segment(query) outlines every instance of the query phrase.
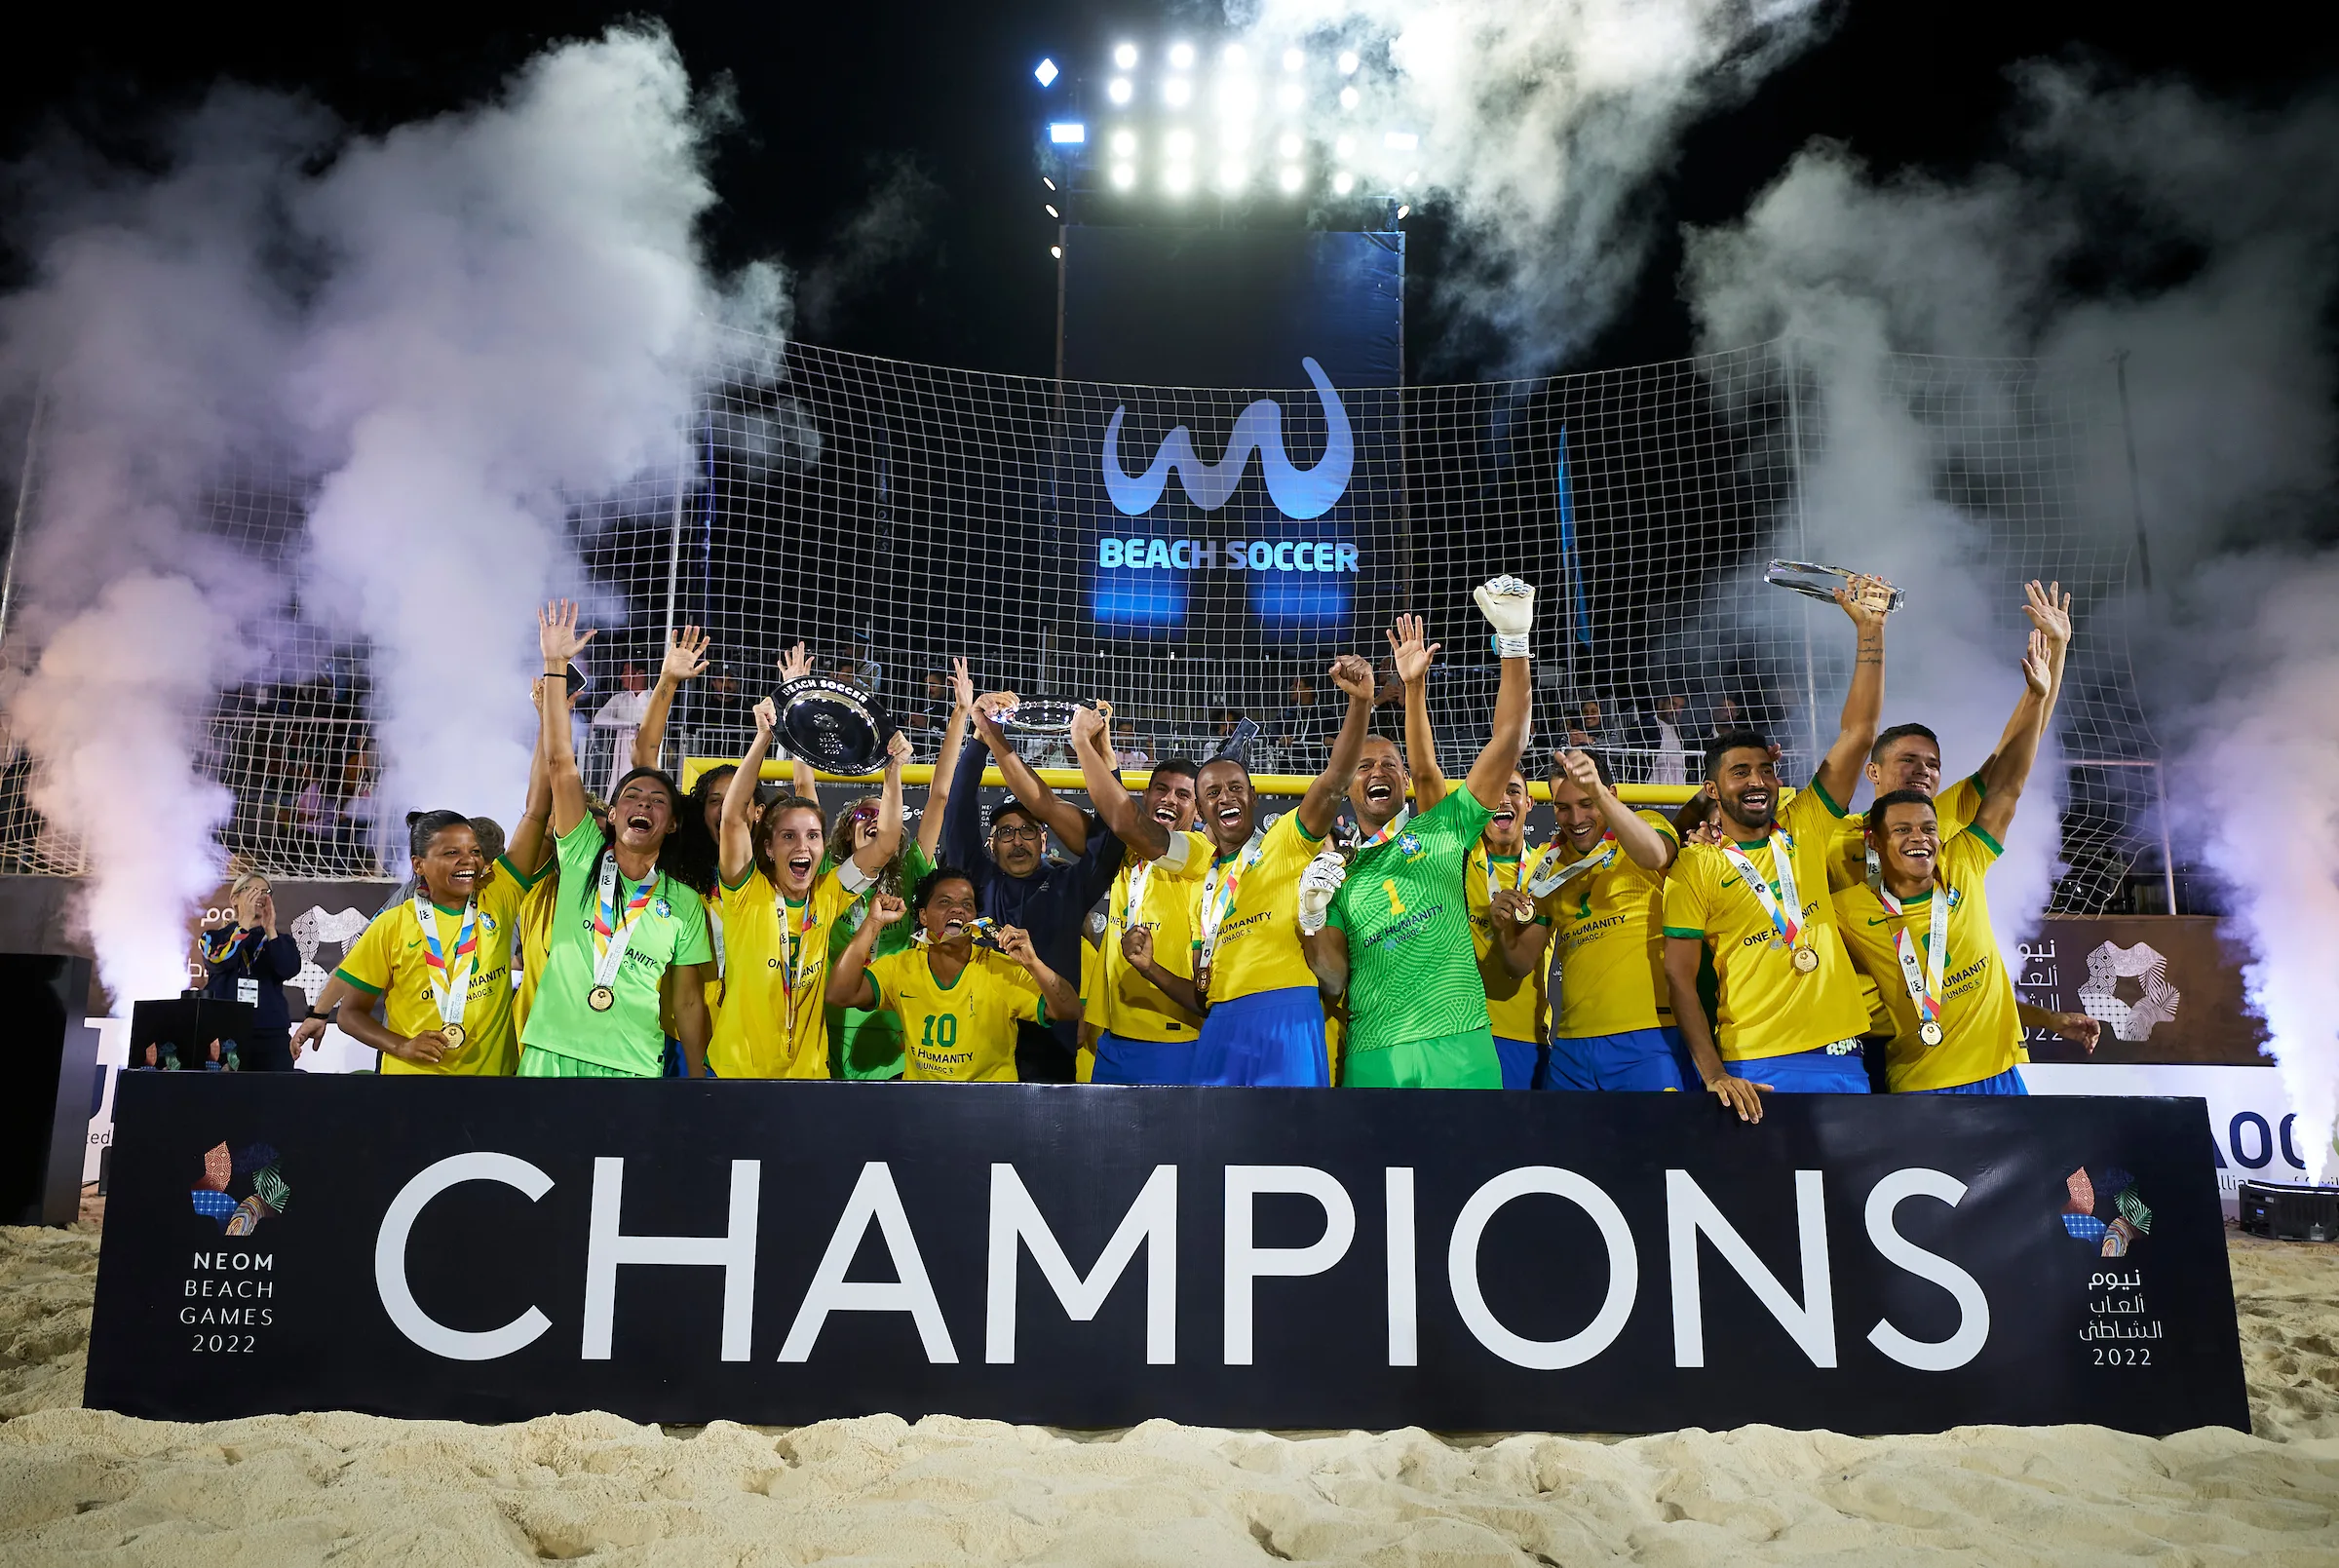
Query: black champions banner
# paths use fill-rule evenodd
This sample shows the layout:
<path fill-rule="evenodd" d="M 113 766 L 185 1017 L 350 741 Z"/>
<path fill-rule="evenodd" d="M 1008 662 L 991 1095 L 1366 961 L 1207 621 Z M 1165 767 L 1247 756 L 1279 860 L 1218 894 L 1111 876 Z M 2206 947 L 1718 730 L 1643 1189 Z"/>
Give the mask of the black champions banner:
<path fill-rule="evenodd" d="M 1155 1417 L 1245 1427 L 1636 1432 L 1760 1423 L 1863 1432 L 1936 1430 L 1959 1424 L 2091 1422 L 2149 1434 L 2248 1420 L 2222 1231 L 2196 1100 L 1776 1097 L 1758 1128 L 1730 1122 L 1705 1096 L 855 1085 L 329 1079 L 127 1074 L 89 1357 L 87 1403 L 144 1417 L 194 1420 L 324 1408 L 487 1422 L 599 1408 L 643 1421 L 786 1424 L 882 1411 L 1108 1428 Z"/>

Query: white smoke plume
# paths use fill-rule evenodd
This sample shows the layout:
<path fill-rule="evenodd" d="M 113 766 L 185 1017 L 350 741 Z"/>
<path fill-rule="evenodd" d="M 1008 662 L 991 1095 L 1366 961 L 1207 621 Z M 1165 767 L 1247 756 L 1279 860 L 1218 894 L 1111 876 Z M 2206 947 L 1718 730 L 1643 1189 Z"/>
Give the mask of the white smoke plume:
<path fill-rule="evenodd" d="M 1693 240 L 1691 287 L 1704 325 L 1717 340 L 1744 341 L 1786 328 L 1827 338 L 1822 355 L 1857 373 L 1822 377 L 1831 424 L 1858 420 L 1873 449 L 1852 460 L 1899 473 L 1904 497 L 1878 510 L 1862 547 L 1889 556 L 1919 549 L 1953 563 L 1964 551 L 1957 522 L 1924 502 L 1950 454 L 1934 445 L 1897 453 L 1878 433 L 1909 418 L 1907 402 L 1864 387 L 1856 369 L 1891 350 L 1952 355 L 2037 355 L 2069 376 L 2102 375 L 2113 352 L 2125 349 L 2156 592 L 2131 603 L 2096 605 L 2091 628 L 2108 636 L 2128 625 L 2141 691 L 2166 748 L 2180 842 L 2198 843 L 2228 892 L 2236 925 L 2256 953 L 2246 976 L 2301 1125 L 2299 1148 L 2328 1150 L 2339 1096 L 2339 829 L 2329 792 L 2339 749 L 2339 557 L 2331 554 L 2333 376 L 2328 326 L 2339 228 L 2339 100 L 2317 95 L 2272 110 L 2220 104 L 2182 83 L 2121 84 L 2068 68 L 2033 67 L 2021 74 L 2025 103 L 2005 164 L 1957 182 L 1871 175 L 1834 147 L 1808 148 L 1737 227 Z M 2125 517 L 2130 505 L 2125 473 L 2109 468 L 2075 476 L 2092 514 Z M 1893 707 L 1909 690 L 1896 646 Z M 1956 584 L 1925 579 L 1929 595 Z"/>
<path fill-rule="evenodd" d="M 1464 263 L 1441 285 L 1463 315 L 1512 350 L 1517 374 L 1563 363 L 1606 325 L 1640 275 L 1652 234 L 1648 185 L 1668 168 L 1682 134 L 1699 119 L 1742 101 L 1766 75 L 1823 36 L 1827 13 L 1814 0 L 1571 0 L 1550 5 L 1505 0 L 1228 0 L 1227 11 L 1270 96 L 1279 91 L 1283 52 L 1299 47 L 1314 58 L 1319 93 L 1353 87 L 1359 96 L 1329 151 L 1364 192 L 1394 192 L 1416 206 L 1433 199 L 1450 208 Z M 1360 57 L 1353 76 L 1323 75 L 1344 50 Z"/>
<path fill-rule="evenodd" d="M 373 136 L 349 135 L 312 105 L 233 89 L 165 131 L 163 173 L 125 170 L 60 146 L 13 172 L 32 283 L 0 304 L 0 394 L 42 401 L 37 499 L 19 556 L 11 646 L 34 669 L 9 692 L 9 728 L 41 761 L 37 806 L 87 846 L 91 875 L 83 914 L 116 1000 L 172 993 L 181 981 L 186 918 L 221 869 L 211 832 L 231 806 L 201 775 L 202 727 L 217 689 L 251 677 L 308 674 L 269 668 L 268 649 L 296 592 L 309 622 L 368 640 L 387 804 L 513 815 L 524 789 L 533 603 L 589 588 L 568 537 L 570 513 L 642 478 L 670 488 L 721 323 L 770 326 L 778 300 L 774 275 L 755 268 L 728 287 L 709 276 L 695 228 L 713 199 L 704 160 L 722 106 L 699 97 L 663 31 L 625 27 L 538 57 L 490 103 Z M 240 460 L 292 472 L 311 484 L 305 557 L 264 553 L 209 521 L 206 500 Z"/>

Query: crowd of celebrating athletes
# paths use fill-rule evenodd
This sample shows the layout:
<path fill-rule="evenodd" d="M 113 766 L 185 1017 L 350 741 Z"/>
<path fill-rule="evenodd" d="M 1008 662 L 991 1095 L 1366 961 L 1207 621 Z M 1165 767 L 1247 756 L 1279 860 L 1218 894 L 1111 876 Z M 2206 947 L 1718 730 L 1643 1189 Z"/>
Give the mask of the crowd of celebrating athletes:
<path fill-rule="evenodd" d="M 1156 763 L 1139 792 L 1124 784 L 1108 705 L 1077 708 L 1068 739 L 1093 811 L 1054 793 L 1002 730 L 1015 694 L 978 694 L 963 660 L 916 835 L 903 831 L 904 738 L 893 738 L 879 792 L 829 820 L 801 762 L 776 797 L 761 784 L 779 717 L 767 700 L 745 756 L 681 787 L 653 764 L 676 687 L 705 667 L 706 641 L 692 628 L 675 634 L 624 773 L 595 804 L 575 757 L 568 669 L 594 634 L 565 601 L 540 613 L 539 730 L 527 799 L 511 830 L 449 809 L 411 821 L 411 883 L 349 947 L 311 1018 L 288 1032 L 294 1054 L 334 1019 L 393 1075 L 1078 1082 L 1096 1084 L 1710 1091 L 1745 1121 L 1759 1120 L 1764 1091 L 2020 1093 L 2026 1027 L 2094 1044 L 2092 1020 L 2022 1006 L 1992 933 L 1985 886 L 2054 708 L 2070 635 L 2068 596 L 2028 584 L 2022 691 L 1994 751 L 1945 789 L 1937 740 L 1919 722 L 1883 730 L 1887 585 L 1855 576 L 1835 596 L 1858 639 L 1839 730 L 1807 786 L 1785 799 L 1768 736 L 1735 729 L 1706 744 L 1702 789 L 1672 818 L 1626 805 L 1599 754 L 1562 745 L 1548 755 L 1555 832 L 1539 854 L 1525 843 L 1533 589 L 1500 576 L 1476 591 L 1501 665 L 1484 742 L 1458 783 L 1443 773 L 1425 692 L 1438 648 L 1409 615 L 1388 632 L 1390 667 L 1403 685 L 1403 744 L 1372 729 L 1380 683 L 1367 658 L 1343 654 L 1326 674 L 1348 703 L 1327 762 L 1288 811 L 1269 811 L 1241 751 Z M 264 882 L 238 884 L 233 922 L 205 938 L 214 988 L 276 976 L 285 960 Z M 997 767 L 1011 797 L 984 816 L 980 785 Z M 1864 817 L 1846 812 L 1863 775 L 1875 793 Z"/>

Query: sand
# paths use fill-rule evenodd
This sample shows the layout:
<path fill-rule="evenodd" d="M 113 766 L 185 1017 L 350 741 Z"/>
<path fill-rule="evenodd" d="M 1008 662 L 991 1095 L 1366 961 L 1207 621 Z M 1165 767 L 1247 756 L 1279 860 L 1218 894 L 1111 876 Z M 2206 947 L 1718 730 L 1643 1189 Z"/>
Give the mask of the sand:
<path fill-rule="evenodd" d="M 665 1429 L 591 1414 L 491 1429 L 330 1413 L 194 1425 L 144 1422 L 78 1407 L 97 1236 L 90 1224 L 68 1231 L 0 1230 L 0 1564 L 484 1564 L 584 1556 L 608 1564 L 1214 1564 L 1260 1560 L 1423 1565 L 1798 1563 L 2339 1563 L 2339 1248 L 2232 1241 L 2255 1434 L 2205 1430 L 2156 1441 L 2095 1428 L 1969 1428 L 1935 1436 L 1865 1439 L 1757 1427 L 1614 1440 L 1537 1434 L 1463 1437 L 1423 1433 L 1273 1434 L 1149 1423 L 1122 1433 L 1081 1434 L 948 1418 L 865 1418 L 792 1429 Z"/>

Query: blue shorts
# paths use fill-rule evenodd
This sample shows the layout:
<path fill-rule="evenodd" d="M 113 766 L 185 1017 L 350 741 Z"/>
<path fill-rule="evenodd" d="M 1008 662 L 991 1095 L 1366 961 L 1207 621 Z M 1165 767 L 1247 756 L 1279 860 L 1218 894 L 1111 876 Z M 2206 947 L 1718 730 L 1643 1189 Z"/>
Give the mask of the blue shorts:
<path fill-rule="evenodd" d="M 2029 1091 L 2017 1068 L 2010 1068 L 1996 1075 L 1974 1083 L 1909 1092 L 1971 1095 L 2009 1095 L 2027 1096 Z"/>
<path fill-rule="evenodd" d="M 1324 1017 L 1317 989 L 1312 985 L 1272 990 L 1211 1004 L 1193 1051 L 1192 1084 L 1221 1086 L 1330 1087 Z"/>
<path fill-rule="evenodd" d="M 1106 1031 L 1096 1039 L 1091 1081 L 1094 1084 L 1127 1085 L 1191 1085 L 1199 1082 L 1194 1075 L 1198 1041 L 1191 1039 L 1163 1042 L 1140 1040 Z"/>
<path fill-rule="evenodd" d="M 1836 1052 L 1826 1048 L 1744 1061 L 1724 1061 L 1725 1071 L 1743 1080 L 1769 1085 L 1776 1092 L 1869 1094 L 1871 1088 L 1858 1041 L 1852 1041 L 1849 1050 Z"/>
<path fill-rule="evenodd" d="M 1547 1049 L 1533 1042 L 1495 1036 L 1494 1041 L 1502 1071 L 1502 1087 L 1507 1090 L 1549 1089 L 1545 1064 Z"/>
<path fill-rule="evenodd" d="M 1676 1027 L 1665 1026 L 1609 1035 L 1554 1038 L 1549 1059 L 1549 1088 L 1569 1090 L 1644 1091 L 1679 1090 L 1701 1082 L 1689 1065 L 1687 1042 Z"/>

